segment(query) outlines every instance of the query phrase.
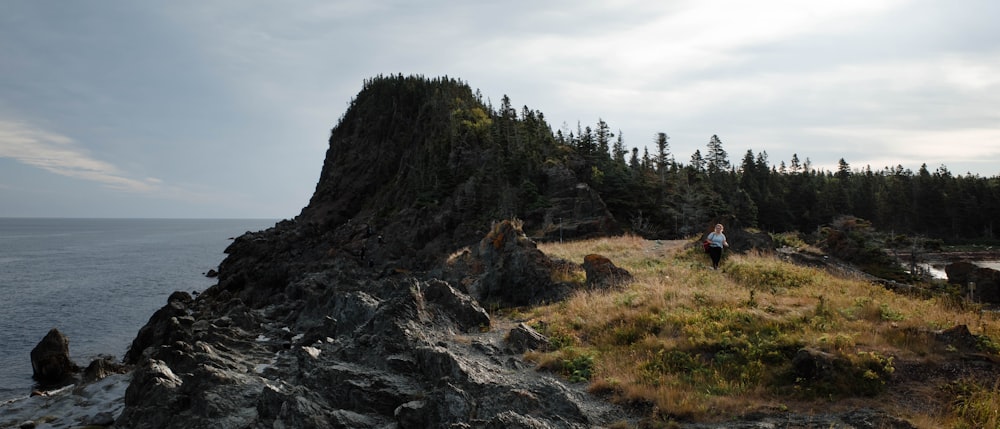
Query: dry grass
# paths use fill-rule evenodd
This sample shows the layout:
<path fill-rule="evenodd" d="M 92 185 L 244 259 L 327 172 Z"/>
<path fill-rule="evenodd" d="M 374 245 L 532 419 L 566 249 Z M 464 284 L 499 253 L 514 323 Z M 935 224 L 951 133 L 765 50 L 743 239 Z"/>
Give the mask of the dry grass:
<path fill-rule="evenodd" d="M 765 254 L 727 255 L 719 271 L 710 270 L 706 256 L 698 250 L 629 236 L 576 242 L 539 244 L 541 250 L 551 256 L 579 263 L 589 253 L 600 253 L 634 274 L 636 281 L 615 292 L 583 291 L 564 302 L 528 310 L 523 314 L 554 342 L 556 350 L 528 355 L 542 367 L 579 379 L 589 379 L 594 392 L 609 393 L 619 401 L 648 405 L 657 420 L 710 420 L 758 409 L 809 407 L 835 400 L 847 404 L 852 398 L 891 395 L 885 389 L 897 359 L 918 359 L 942 352 L 927 332 L 964 324 L 974 333 L 996 345 L 1000 326 L 995 317 L 966 309 L 946 299 L 921 299 L 900 295 L 862 280 L 836 277 L 823 271 L 795 266 Z M 998 421 L 983 415 L 997 408 L 1000 395 L 996 385 L 982 386 L 968 382 L 963 401 L 950 410 L 890 411 L 905 414 L 922 427 L 968 427 Z M 842 377 L 813 384 L 791 376 L 790 362 L 797 349 L 811 347 L 841 356 L 849 365 Z M 889 409 L 894 401 L 883 401 Z"/>

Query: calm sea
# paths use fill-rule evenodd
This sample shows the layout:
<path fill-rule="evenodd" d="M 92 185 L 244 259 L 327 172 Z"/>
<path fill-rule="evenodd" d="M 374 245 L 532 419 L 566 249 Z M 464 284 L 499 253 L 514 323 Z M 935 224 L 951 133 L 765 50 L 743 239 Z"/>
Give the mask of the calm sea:
<path fill-rule="evenodd" d="M 158 219 L 41 219 L 0 218 L 0 401 L 26 395 L 33 387 L 30 352 L 51 328 L 57 328 L 68 337 L 71 356 L 78 365 L 85 366 L 97 355 L 112 355 L 120 359 L 140 328 L 174 291 L 201 291 L 217 282 L 203 274 L 217 268 L 231 239 L 248 231 L 258 231 L 274 226 L 277 220 L 245 219 L 228 220 Z"/>

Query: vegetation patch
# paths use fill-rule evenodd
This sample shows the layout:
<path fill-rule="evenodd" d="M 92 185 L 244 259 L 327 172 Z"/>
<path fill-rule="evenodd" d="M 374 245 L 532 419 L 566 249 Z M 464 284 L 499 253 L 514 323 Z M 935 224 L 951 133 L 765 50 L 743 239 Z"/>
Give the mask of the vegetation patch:
<path fill-rule="evenodd" d="M 670 256 L 652 257 L 657 242 L 628 237 L 538 245 L 542 252 L 568 260 L 579 260 L 596 250 L 637 277 L 625 289 L 610 291 L 582 291 L 565 302 L 523 310 L 522 315 L 553 342 L 549 352 L 533 352 L 528 356 L 540 366 L 573 381 L 588 380 L 591 391 L 609 395 L 622 403 L 641 404 L 653 410 L 648 419 L 653 426 L 680 420 L 710 421 L 780 404 L 791 412 L 804 412 L 842 401 L 862 400 L 895 415 L 908 417 L 920 427 L 997 427 L 981 412 L 1000 399 L 996 386 L 970 381 L 961 387 L 962 402 L 943 407 L 940 396 L 945 386 L 928 386 L 926 395 L 896 392 L 892 389 L 914 375 L 914 360 L 931 363 L 956 357 L 956 351 L 938 345 L 935 332 L 963 324 L 974 331 L 976 351 L 997 360 L 998 318 L 945 298 L 921 298 L 897 294 L 864 280 L 834 276 L 826 271 L 797 266 L 765 254 L 730 254 L 720 271 L 711 270 L 704 254 L 695 250 L 681 250 L 681 243 Z M 899 358 L 907 358 L 907 371 L 899 375 Z M 922 404 L 914 416 L 912 403 Z"/>
<path fill-rule="evenodd" d="M 783 290 L 797 288 L 808 284 L 814 280 L 815 271 L 807 268 L 784 263 L 776 259 L 764 258 L 745 259 L 741 258 L 728 265 L 726 269 L 727 274 L 736 282 L 752 290 L 766 291 L 772 293 L 778 293 Z"/>
<path fill-rule="evenodd" d="M 1000 382 L 996 381 L 984 386 L 981 381 L 964 379 L 955 382 L 948 386 L 947 390 L 954 398 L 950 406 L 955 419 L 953 427 L 961 429 L 984 428 L 1000 428 L 1000 415 L 998 411 L 1000 407 Z"/>

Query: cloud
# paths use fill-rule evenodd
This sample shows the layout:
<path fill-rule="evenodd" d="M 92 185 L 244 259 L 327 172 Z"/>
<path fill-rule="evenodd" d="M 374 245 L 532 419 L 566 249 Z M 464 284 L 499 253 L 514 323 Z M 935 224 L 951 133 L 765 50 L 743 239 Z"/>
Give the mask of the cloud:
<path fill-rule="evenodd" d="M 41 129 L 25 122 L 5 120 L 0 120 L 0 157 L 9 158 L 21 163 L 63 176 L 100 183 L 109 188 L 123 191 L 145 193 L 155 190 L 160 181 L 154 179 L 139 180 L 130 178 L 110 163 L 93 158 L 71 138 Z"/>
<path fill-rule="evenodd" d="M 900 162 L 929 163 L 942 160 L 941 146 L 949 147 L 947 159 L 967 163 L 985 160 L 995 160 L 1000 154 L 1000 148 L 994 142 L 1000 141 L 1000 130 L 985 128 L 934 130 L 870 129 L 865 128 L 811 129 L 810 132 L 820 136 L 833 136 L 839 141 L 856 141 L 861 143 L 860 151 L 866 149 L 876 155 L 886 156 L 887 160 L 896 159 L 886 165 L 890 165 Z"/>

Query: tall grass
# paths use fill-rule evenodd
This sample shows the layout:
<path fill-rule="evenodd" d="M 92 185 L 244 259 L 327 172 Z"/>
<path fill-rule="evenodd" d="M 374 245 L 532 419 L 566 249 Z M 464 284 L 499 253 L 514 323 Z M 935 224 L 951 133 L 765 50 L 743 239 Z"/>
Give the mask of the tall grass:
<path fill-rule="evenodd" d="M 964 310 L 945 299 L 919 299 L 900 295 L 862 280 L 834 276 L 825 271 L 797 266 L 764 254 L 727 254 L 719 271 L 711 270 L 706 256 L 698 250 L 627 236 L 566 243 L 545 243 L 538 246 L 545 254 L 578 263 L 589 253 L 601 253 L 636 276 L 634 282 L 616 291 L 581 291 L 567 301 L 525 311 L 526 316 L 555 343 L 554 351 L 529 353 L 527 357 L 574 380 L 588 379 L 593 392 L 608 394 L 619 401 L 649 405 L 653 420 L 710 420 L 762 408 L 804 406 L 836 400 L 883 395 L 897 358 L 917 358 L 938 352 L 926 332 L 964 324 L 991 343 L 996 343 L 997 320 Z M 817 380 L 804 380 L 793 372 L 792 362 L 797 352 L 805 347 L 836 356 L 837 370 Z M 917 416 L 917 421 L 982 421 L 981 411 L 1000 400 L 995 385 L 976 390 L 961 412 L 978 417 L 965 419 L 954 411 L 946 417 Z M 579 278 L 580 274 L 563 274 L 565 278 Z"/>

